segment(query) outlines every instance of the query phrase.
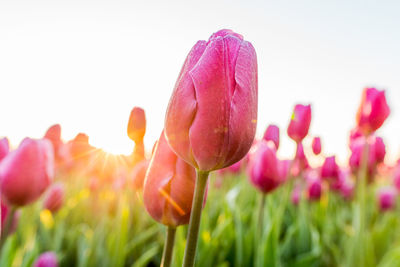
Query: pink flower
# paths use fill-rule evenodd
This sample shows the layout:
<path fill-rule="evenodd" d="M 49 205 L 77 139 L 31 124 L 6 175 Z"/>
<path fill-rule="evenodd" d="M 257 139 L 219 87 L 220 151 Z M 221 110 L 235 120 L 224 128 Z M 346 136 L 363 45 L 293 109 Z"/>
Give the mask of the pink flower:
<path fill-rule="evenodd" d="M 64 204 L 65 194 L 65 190 L 63 184 L 59 183 L 56 183 L 51 186 L 48 191 L 44 200 L 43 206 L 44 208 L 49 210 L 53 213 L 57 212 L 63 205 Z"/>
<path fill-rule="evenodd" d="M 4 138 L 0 139 L 0 162 L 9 152 L 9 143 L 7 138 Z"/>
<path fill-rule="evenodd" d="M 379 207 L 381 211 L 385 211 L 390 210 L 395 208 L 396 201 L 396 197 L 397 195 L 396 190 L 392 187 L 383 187 L 379 189 L 378 194 L 378 201 Z"/>
<path fill-rule="evenodd" d="M 51 183 L 54 175 L 54 158 L 51 143 L 47 140 L 36 140 L 28 138 L 25 138 L 17 149 L 9 153 L 0 163 L 0 185 L 2 196 L 9 204 L 16 206 L 23 206 L 31 203 L 38 199 Z"/>
<path fill-rule="evenodd" d="M 320 137 L 314 137 L 312 143 L 312 148 L 313 152 L 315 155 L 319 155 L 321 152 L 321 141 Z"/>
<path fill-rule="evenodd" d="M 279 162 L 276 156 L 276 150 L 274 143 L 270 141 L 268 142 L 261 140 L 257 145 L 254 152 L 250 155 L 250 159 L 248 167 L 249 177 L 253 185 L 264 193 L 268 193 L 276 189 L 281 182 L 280 172 L 278 166 Z"/>
<path fill-rule="evenodd" d="M 357 172 L 361 165 L 361 160 L 365 143 L 367 139 L 363 137 L 362 137 L 355 139 L 352 143 L 350 147 L 351 151 L 351 155 L 349 159 L 349 165 L 351 168 L 352 172 Z M 369 174 L 371 174 L 375 171 L 376 157 L 375 151 L 374 147 L 369 144 L 368 163 L 368 170 Z"/>
<path fill-rule="evenodd" d="M 171 150 L 166 140 L 163 132 L 162 132 L 149 165 L 146 175 L 144 186 L 143 195 L 144 204 L 147 211 L 155 220 L 165 225 L 174 227 L 189 223 L 190 216 L 195 185 L 196 173 L 195 169 L 180 158 Z"/>
<path fill-rule="evenodd" d="M 382 138 L 380 137 L 375 137 L 374 139 L 374 143 L 372 144 L 375 154 L 375 159 L 377 163 L 381 163 L 384 161 L 386 153 L 386 150 L 384 142 Z"/>
<path fill-rule="evenodd" d="M 298 205 L 300 200 L 301 191 L 301 187 L 300 186 L 296 186 L 293 190 L 291 194 L 291 201 L 294 205 Z"/>
<path fill-rule="evenodd" d="M 146 121 L 145 112 L 142 108 L 138 107 L 134 107 L 131 112 L 128 124 L 127 132 L 130 139 L 136 142 L 142 142 L 146 131 Z"/>
<path fill-rule="evenodd" d="M 36 259 L 36 260 L 33 265 L 35 267 L 58 267 L 58 262 L 56 254 L 53 252 L 46 252 L 42 254 Z"/>
<path fill-rule="evenodd" d="M 203 171 L 209 171 L 228 167 L 243 158 L 251 147 L 255 135 L 257 119 L 257 104 L 258 86 L 256 53 L 251 43 L 244 41 L 242 36 L 230 30 L 220 30 L 212 35 L 208 41 L 198 41 L 189 53 L 180 73 L 167 109 L 165 124 L 165 133 L 169 144 L 175 153 L 196 168 Z"/>
<path fill-rule="evenodd" d="M 275 145 L 276 149 L 280 148 L 279 147 L 279 139 L 280 141 L 279 132 L 279 128 L 275 125 L 269 125 L 264 134 L 263 139 L 266 141 L 272 141 Z"/>
<path fill-rule="evenodd" d="M 347 170 L 341 170 L 339 174 L 340 188 L 339 187 L 340 193 L 344 199 L 349 200 L 350 200 L 353 198 L 355 185 L 354 181 L 350 178 L 350 172 Z"/>
<path fill-rule="evenodd" d="M 290 138 L 294 140 L 295 142 L 300 143 L 305 137 L 308 133 L 311 121 L 311 106 L 309 105 L 305 105 L 297 104 L 294 109 L 290 122 L 288 127 L 287 132 Z"/>
<path fill-rule="evenodd" d="M 322 184 L 320 178 L 319 178 L 317 173 L 315 173 L 315 175 L 307 177 L 307 188 L 308 198 L 312 201 L 314 201 L 319 200 L 322 194 Z"/>
<path fill-rule="evenodd" d="M 297 145 L 295 158 L 293 163 L 292 170 L 292 175 L 296 177 L 297 176 L 298 176 L 305 170 L 309 168 L 309 164 L 305 154 L 304 152 L 304 148 L 302 144 L 303 143 L 298 143 Z"/>
<path fill-rule="evenodd" d="M 339 173 L 339 166 L 337 165 L 335 156 L 329 156 L 331 157 L 326 157 L 324 162 L 321 168 L 321 177 L 325 179 L 328 179 L 334 181 L 338 179 Z"/>
<path fill-rule="evenodd" d="M 46 132 L 44 136 L 44 139 L 46 139 L 50 141 L 52 143 L 55 157 L 56 156 L 58 156 L 58 152 L 62 144 L 61 135 L 61 126 L 58 124 L 54 124 L 56 125 L 52 125 Z"/>
<path fill-rule="evenodd" d="M 363 92 L 361 103 L 358 110 L 356 118 L 358 127 L 364 135 L 368 135 L 374 132 L 381 127 L 384 122 L 390 113 L 390 109 L 387 104 L 384 91 L 380 91 L 374 88 L 365 88 Z"/>

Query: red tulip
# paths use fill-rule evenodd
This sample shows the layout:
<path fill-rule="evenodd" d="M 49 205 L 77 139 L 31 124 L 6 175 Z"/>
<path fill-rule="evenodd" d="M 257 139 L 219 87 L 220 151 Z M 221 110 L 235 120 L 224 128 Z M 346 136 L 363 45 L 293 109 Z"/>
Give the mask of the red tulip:
<path fill-rule="evenodd" d="M 136 142 L 142 142 L 146 131 L 146 121 L 145 112 L 142 108 L 138 107 L 134 107 L 131 112 L 128 124 L 127 132 L 130 139 Z"/>
<path fill-rule="evenodd" d="M 320 137 L 314 137 L 312 143 L 312 148 L 313 152 L 315 155 L 319 155 L 321 152 L 321 141 Z"/>
<path fill-rule="evenodd" d="M 356 118 L 358 127 L 364 135 L 368 135 L 374 132 L 381 127 L 384 122 L 390 113 L 390 109 L 387 104 L 384 91 L 380 91 L 374 88 L 365 88 L 363 92 L 361 103 L 358 110 Z"/>
<path fill-rule="evenodd" d="M 132 182 L 134 190 L 141 190 L 143 187 L 144 182 L 146 173 L 149 165 L 150 161 L 146 160 L 144 160 L 135 165 L 135 166 L 132 173 Z"/>
<path fill-rule="evenodd" d="M 179 156 L 196 168 L 203 171 L 210 171 L 227 167 L 242 159 L 250 149 L 255 135 L 257 119 L 257 104 L 258 86 L 256 53 L 252 45 L 248 42 L 243 40 L 242 36 L 230 30 L 221 30 L 211 36 L 208 42 L 204 41 L 198 41 L 189 54 L 180 73 L 168 106 L 165 123 L 165 131 L 166 137 L 173 151 Z"/>
<path fill-rule="evenodd" d="M 279 139 L 280 141 L 279 132 L 279 128 L 275 125 L 269 125 L 264 134 L 263 139 L 266 141 L 272 141 L 275 145 L 276 149 L 280 148 L 279 147 Z"/>
<path fill-rule="evenodd" d="M 387 211 L 395 208 L 396 201 L 396 197 L 397 195 L 396 190 L 392 187 L 383 187 L 379 189 L 378 194 L 378 201 L 379 207 L 381 211 Z"/>
<path fill-rule="evenodd" d="M 270 141 L 268 142 L 261 140 L 257 145 L 254 152 L 250 155 L 250 159 L 248 167 L 249 175 L 250 180 L 254 186 L 264 193 L 268 193 L 272 191 L 278 187 L 282 180 L 280 176 L 280 172 L 278 166 L 279 162 L 276 156 L 276 150 L 274 143 Z"/>
<path fill-rule="evenodd" d="M 21 206 L 29 204 L 37 200 L 50 184 L 53 178 L 54 172 L 54 158 L 52 148 L 50 142 L 47 140 L 37 140 L 25 138 L 17 149 L 9 153 L 0 163 L 0 185 L 2 196 L 9 204 L 16 206 Z"/>
<path fill-rule="evenodd" d="M 144 204 L 147 211 L 155 220 L 165 225 L 173 227 L 189 223 L 190 216 L 195 185 L 196 173 L 195 169 L 180 158 L 171 150 L 166 140 L 163 131 L 157 145 L 146 174 L 143 193 Z"/>
<path fill-rule="evenodd" d="M 9 152 L 9 143 L 7 138 L 4 138 L 0 139 L 0 162 Z"/>
<path fill-rule="evenodd" d="M 53 252 L 46 252 L 42 254 L 38 257 L 38 259 L 34 262 L 33 266 L 36 267 L 58 267 L 58 262 L 56 254 Z"/>
<path fill-rule="evenodd" d="M 322 178 L 327 179 L 334 181 L 338 180 L 339 172 L 339 166 L 337 165 L 335 156 L 329 156 L 331 157 L 326 157 L 324 162 L 321 168 L 321 172 L 320 174 Z"/>
<path fill-rule="evenodd" d="M 63 184 L 59 183 L 56 183 L 51 186 L 48 191 L 45 198 L 43 205 L 44 208 L 47 209 L 53 213 L 57 212 L 63 205 L 64 204 L 65 194 L 65 190 Z"/>
<path fill-rule="evenodd" d="M 294 140 L 295 142 L 300 143 L 305 137 L 308 133 L 311 121 L 311 106 L 309 105 L 305 105 L 297 104 L 294 109 L 287 131 L 288 134 L 290 138 Z"/>

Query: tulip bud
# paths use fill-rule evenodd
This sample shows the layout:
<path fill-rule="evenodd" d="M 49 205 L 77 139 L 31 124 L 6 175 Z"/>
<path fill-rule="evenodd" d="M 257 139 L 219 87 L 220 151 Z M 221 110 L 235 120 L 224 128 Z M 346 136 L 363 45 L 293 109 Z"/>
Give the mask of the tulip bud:
<path fill-rule="evenodd" d="M 316 173 L 314 174 L 309 174 L 307 177 L 307 188 L 308 198 L 312 201 L 314 201 L 319 200 L 322 194 L 322 184 L 320 179 Z"/>
<path fill-rule="evenodd" d="M 7 138 L 4 138 L 0 139 L 0 162 L 9 152 L 9 143 Z"/>
<path fill-rule="evenodd" d="M 58 124 L 56 124 L 52 126 L 46 131 L 44 138 L 48 140 L 52 143 L 54 151 L 54 155 L 56 155 L 58 154 L 58 150 L 62 143 L 61 138 L 61 126 Z"/>
<path fill-rule="evenodd" d="M 58 262 L 56 254 L 53 252 L 45 252 L 38 257 L 33 265 L 35 267 L 58 267 Z"/>
<path fill-rule="evenodd" d="M 9 153 L 0 163 L 0 187 L 3 198 L 10 204 L 16 206 L 23 206 L 31 203 L 38 199 L 51 183 L 54 175 L 54 158 L 51 143 L 47 140 L 36 140 L 28 138 L 25 138 L 17 149 Z"/>
<path fill-rule="evenodd" d="M 305 154 L 304 152 L 304 148 L 302 144 L 303 143 L 298 143 L 297 145 L 295 158 L 294 161 L 291 174 L 296 177 L 297 176 L 299 176 L 301 172 L 309 168 L 309 164 Z"/>
<path fill-rule="evenodd" d="M 258 85 L 256 52 L 250 42 L 244 41 L 242 36 L 230 30 L 221 30 L 211 36 L 208 42 L 204 41 L 198 41 L 189 54 L 184 64 L 176 84 L 167 109 L 165 124 L 165 132 L 168 142 L 175 153 L 196 168 L 202 171 L 210 171 L 227 167 L 242 159 L 250 149 L 255 135 L 257 119 L 257 105 Z"/>
<path fill-rule="evenodd" d="M 264 193 L 268 193 L 276 189 L 281 182 L 280 172 L 278 166 L 278 160 L 276 156 L 276 150 L 274 143 L 270 141 L 268 142 L 261 140 L 257 145 L 253 153 L 250 155 L 250 159 L 248 167 L 249 177 L 253 185 Z"/>
<path fill-rule="evenodd" d="M 291 139 L 298 143 L 302 142 L 302 141 L 308 133 L 311 121 L 311 106 L 309 105 L 305 105 L 297 104 L 294 109 L 289 125 L 287 131 L 288 134 Z"/>
<path fill-rule="evenodd" d="M 315 155 L 319 155 L 321 152 L 321 141 L 320 137 L 314 137 L 312 143 L 312 148 L 313 152 Z"/>
<path fill-rule="evenodd" d="M 7 222 L 8 216 L 10 216 L 10 207 L 8 207 L 2 200 L 1 203 L 1 232 L 0 236 L 3 236 L 4 234 L 4 230 L 6 222 Z M 18 209 L 14 214 L 13 219 L 12 217 L 11 227 L 8 232 L 8 234 L 10 234 L 14 232 L 16 230 L 18 223 L 20 215 L 20 213 Z"/>
<path fill-rule="evenodd" d="M 379 189 L 378 194 L 378 201 L 379 207 L 381 211 L 386 211 L 391 210 L 395 208 L 396 200 L 396 195 L 397 197 L 396 190 L 392 187 L 383 187 Z"/>
<path fill-rule="evenodd" d="M 156 146 L 155 151 L 150 162 L 146 175 L 143 191 L 143 198 L 145 207 L 148 213 L 157 221 L 165 225 L 173 227 L 189 223 L 196 178 L 196 173 L 195 169 L 180 158 L 171 150 L 166 140 L 163 131 Z"/>
<path fill-rule="evenodd" d="M 381 163 L 384 161 L 386 153 L 386 150 L 384 142 L 382 138 L 380 137 L 375 137 L 374 140 L 373 147 L 375 154 L 375 158 L 377 163 Z"/>
<path fill-rule="evenodd" d="M 65 192 L 63 184 L 59 183 L 55 184 L 53 184 L 49 189 L 45 198 L 43 205 L 44 208 L 47 209 L 53 213 L 57 212 L 63 205 L 64 204 Z"/>
<path fill-rule="evenodd" d="M 349 165 L 351 168 L 353 172 L 357 172 L 361 165 L 361 160 L 363 152 L 363 150 L 365 146 L 365 142 L 367 142 L 367 138 L 361 137 L 356 139 L 352 142 L 352 143 L 350 147 L 351 151 L 351 155 L 349 159 Z M 376 160 L 376 156 L 374 146 L 369 145 L 368 166 L 368 173 L 371 174 L 374 172 L 375 168 Z"/>
<path fill-rule="evenodd" d="M 135 166 L 133 170 L 132 177 L 132 182 L 134 190 L 141 190 L 143 187 L 144 182 L 146 173 L 148 168 L 149 164 L 150 161 L 146 160 L 144 160 L 135 165 Z"/>
<path fill-rule="evenodd" d="M 334 181 L 338 180 L 339 172 L 339 166 L 337 165 L 335 156 L 329 156 L 331 157 L 326 157 L 324 162 L 321 168 L 321 173 L 320 173 L 322 178 L 327 179 Z"/>
<path fill-rule="evenodd" d="M 349 142 L 351 148 L 351 146 L 352 142 L 358 138 L 363 136 L 362 132 L 361 131 L 357 126 L 356 128 L 352 129 L 350 133 Z"/>
<path fill-rule="evenodd" d="M 264 134 L 263 139 L 263 140 L 268 141 L 272 141 L 275 145 L 276 149 L 280 148 L 279 147 L 279 139 L 280 141 L 279 132 L 279 128 L 275 125 L 269 125 Z"/>
<path fill-rule="evenodd" d="M 390 113 L 390 109 L 387 104 L 384 91 L 380 91 L 374 88 L 365 88 L 363 92 L 361 103 L 358 110 L 356 118 L 358 127 L 364 135 L 368 135 L 374 132 L 381 127 L 384 122 Z"/>
<path fill-rule="evenodd" d="M 130 139 L 137 143 L 143 142 L 143 140 L 146 130 L 146 121 L 145 112 L 142 108 L 138 107 L 134 107 L 131 112 L 128 124 L 127 132 Z"/>

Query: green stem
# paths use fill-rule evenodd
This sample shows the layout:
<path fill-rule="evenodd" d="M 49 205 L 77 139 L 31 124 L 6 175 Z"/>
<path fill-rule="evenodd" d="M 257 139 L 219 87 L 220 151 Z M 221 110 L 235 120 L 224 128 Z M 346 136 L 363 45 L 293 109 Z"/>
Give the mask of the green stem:
<path fill-rule="evenodd" d="M 170 267 L 171 265 L 173 253 L 174 244 L 176 231 L 176 228 L 170 227 L 168 227 L 166 236 L 164 249 L 163 254 L 162 261 L 160 266 L 163 267 Z"/>
<path fill-rule="evenodd" d="M 359 176 L 359 217 L 358 241 L 359 249 L 359 257 L 361 266 L 365 266 L 365 261 L 364 263 L 365 257 L 366 249 L 364 237 L 366 229 L 366 196 L 367 184 L 368 162 L 369 151 L 368 140 L 367 136 L 363 150 L 362 154 L 362 158 L 360 171 Z"/>
<path fill-rule="evenodd" d="M 262 195 L 260 201 L 261 201 L 259 206 L 258 221 L 258 233 L 260 236 L 261 237 L 263 233 L 264 226 L 263 225 L 264 214 L 265 204 L 266 194 L 262 193 Z"/>
<path fill-rule="evenodd" d="M 8 236 L 11 229 L 12 224 L 13 220 L 16 210 L 16 209 L 13 205 L 9 211 L 9 212 L 6 219 L 3 232 L 0 241 L 0 252 Z"/>
<path fill-rule="evenodd" d="M 187 242 L 184 255 L 183 263 L 183 267 L 193 267 L 195 259 L 197 244 L 200 223 L 202 207 L 203 206 L 204 196 L 208 178 L 209 172 L 205 171 L 201 171 L 197 170 L 197 176 L 196 180 L 195 191 L 193 200 L 189 225 L 188 230 Z"/>

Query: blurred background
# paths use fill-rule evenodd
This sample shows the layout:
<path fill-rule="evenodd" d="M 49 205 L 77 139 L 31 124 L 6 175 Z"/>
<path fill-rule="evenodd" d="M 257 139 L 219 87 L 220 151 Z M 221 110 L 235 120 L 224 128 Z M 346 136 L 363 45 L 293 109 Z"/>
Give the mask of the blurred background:
<path fill-rule="evenodd" d="M 145 144 L 150 149 L 162 129 L 166 107 L 175 82 L 186 55 L 197 40 L 206 39 L 214 32 L 222 28 L 229 28 L 240 33 L 255 46 L 258 55 L 259 73 L 259 110 L 258 137 L 269 123 L 275 123 L 285 131 L 295 103 L 312 103 L 313 114 L 310 135 L 321 135 L 325 154 L 337 154 L 339 162 L 345 162 L 349 155 L 347 144 L 348 132 L 355 124 L 355 115 L 363 88 L 370 85 L 385 90 L 392 113 L 380 131 L 388 147 L 387 161 L 392 162 L 400 156 L 400 81 L 399 77 L 400 63 L 400 3 L 396 1 L 321 1 L 146 1 L 117 1 L 57 0 L 41 1 L 1 0 L 0 8 L 0 136 L 7 136 L 15 148 L 24 136 L 40 138 L 51 124 L 60 123 L 63 128 L 63 139 L 70 140 L 80 131 L 90 135 L 90 143 L 109 152 L 129 154 L 134 146 L 127 136 L 126 129 L 130 111 L 136 104 L 147 111 L 148 128 Z M 280 156 L 291 156 L 295 145 L 282 133 Z"/>

